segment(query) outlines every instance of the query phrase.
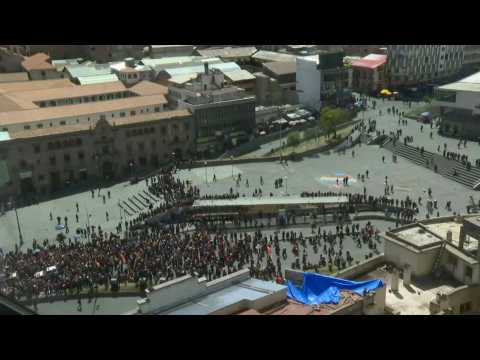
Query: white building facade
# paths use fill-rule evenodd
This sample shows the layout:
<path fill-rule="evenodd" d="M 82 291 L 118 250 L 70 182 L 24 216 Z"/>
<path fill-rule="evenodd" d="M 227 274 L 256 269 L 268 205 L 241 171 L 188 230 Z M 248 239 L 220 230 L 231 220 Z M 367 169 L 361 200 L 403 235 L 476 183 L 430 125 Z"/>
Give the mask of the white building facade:
<path fill-rule="evenodd" d="M 313 56 L 301 57 L 297 57 L 297 70 L 296 74 L 298 99 L 300 104 L 320 110 L 321 106 L 321 74 L 318 68 L 319 58 L 317 54 Z"/>

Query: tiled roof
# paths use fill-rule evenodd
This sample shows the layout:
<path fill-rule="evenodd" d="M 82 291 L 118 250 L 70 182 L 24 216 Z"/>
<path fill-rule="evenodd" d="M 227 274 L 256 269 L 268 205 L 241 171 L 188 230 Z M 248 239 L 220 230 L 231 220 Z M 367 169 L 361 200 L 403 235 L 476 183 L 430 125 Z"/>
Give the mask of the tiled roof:
<path fill-rule="evenodd" d="M 164 95 L 168 94 L 168 88 L 162 85 L 145 80 L 144 80 L 129 88 L 129 90 L 139 95 L 144 96 L 156 94 L 160 94 Z"/>
<path fill-rule="evenodd" d="M 263 65 L 266 68 L 273 73 L 277 75 L 297 74 L 296 73 L 296 63 L 294 62 L 290 62 L 281 61 L 277 62 L 270 62 Z"/>
<path fill-rule="evenodd" d="M 387 60 L 387 56 L 385 55 L 380 55 L 372 54 L 368 56 L 358 60 L 353 60 L 350 64 L 354 67 L 358 67 L 372 69 L 372 70 L 386 64 Z"/>
<path fill-rule="evenodd" d="M 46 80 L 28 81 L 22 82 L 0 83 L 0 93 L 14 93 L 26 91 L 41 90 L 56 88 L 64 88 L 76 86 L 68 79 L 56 79 L 54 80 Z"/>
<path fill-rule="evenodd" d="M 99 114 L 145 106 L 152 106 L 168 103 L 164 95 L 153 95 L 151 96 L 141 96 L 125 98 L 107 101 L 92 102 L 66 106 L 41 108 L 30 110 L 0 113 L 0 125 L 4 126 L 12 124 L 30 123 L 38 121 L 62 118 L 81 116 L 92 114 Z"/>
<path fill-rule="evenodd" d="M 32 102 L 53 100 L 57 99 L 72 98 L 87 96 L 92 96 L 124 91 L 126 90 L 126 88 L 121 81 L 97 84 L 70 87 L 66 89 L 64 88 L 58 88 L 35 90 L 28 92 L 23 92 L 12 95 Z"/>
<path fill-rule="evenodd" d="M 0 76 L 0 83 L 17 82 L 29 81 L 28 74 L 29 73 L 23 72 L 18 72 L 16 73 L 1 73 Z"/>
<path fill-rule="evenodd" d="M 49 56 L 43 53 L 38 53 L 34 55 L 26 58 L 22 63 L 22 67 L 27 71 L 38 70 L 47 70 L 56 69 L 55 66 L 48 62 L 51 58 Z"/>

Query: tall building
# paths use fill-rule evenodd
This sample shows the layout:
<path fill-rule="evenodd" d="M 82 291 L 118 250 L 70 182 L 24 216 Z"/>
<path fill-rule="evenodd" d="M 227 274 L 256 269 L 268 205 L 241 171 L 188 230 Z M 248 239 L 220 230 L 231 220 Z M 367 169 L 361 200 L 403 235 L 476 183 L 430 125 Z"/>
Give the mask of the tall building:
<path fill-rule="evenodd" d="M 318 110 L 326 103 L 337 105 L 342 103 L 344 91 L 348 84 L 348 71 L 343 62 L 344 56 L 343 51 L 332 50 L 334 51 L 324 51 L 317 55 L 302 57 L 297 57 L 297 91 L 300 104 L 314 108 Z"/>
<path fill-rule="evenodd" d="M 466 74 L 470 74 L 475 72 L 480 71 L 480 45 L 465 45 L 464 52 L 464 73 Z"/>
<path fill-rule="evenodd" d="M 464 45 L 388 45 L 388 75 L 390 85 L 394 87 L 403 86 L 413 86 L 446 80 L 459 74 L 464 62 Z"/>

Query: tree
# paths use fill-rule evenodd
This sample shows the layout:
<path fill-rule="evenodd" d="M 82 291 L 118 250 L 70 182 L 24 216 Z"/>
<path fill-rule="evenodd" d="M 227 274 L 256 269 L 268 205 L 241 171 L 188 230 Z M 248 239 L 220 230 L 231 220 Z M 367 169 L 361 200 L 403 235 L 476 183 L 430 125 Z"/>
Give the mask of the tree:
<path fill-rule="evenodd" d="M 345 122 L 349 120 L 349 113 L 343 109 L 326 107 L 321 111 L 320 121 L 322 126 L 326 131 L 328 137 L 333 132 L 335 138 L 336 136 L 335 127 L 340 124 Z"/>
<path fill-rule="evenodd" d="M 289 134 L 287 140 L 287 146 L 295 146 L 299 145 L 301 141 L 300 134 L 300 133 L 296 131 Z"/>

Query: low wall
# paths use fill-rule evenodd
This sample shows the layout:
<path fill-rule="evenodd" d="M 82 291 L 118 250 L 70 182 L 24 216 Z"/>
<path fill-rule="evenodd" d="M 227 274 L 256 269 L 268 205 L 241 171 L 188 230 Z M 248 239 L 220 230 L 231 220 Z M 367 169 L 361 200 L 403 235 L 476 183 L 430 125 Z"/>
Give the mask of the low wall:
<path fill-rule="evenodd" d="M 78 295 L 57 296 L 41 298 L 37 298 L 36 301 L 37 304 L 43 304 L 56 302 L 61 301 L 75 300 L 80 299 L 84 300 L 89 298 L 89 295 L 86 293 Z M 127 291 L 115 293 L 111 292 L 107 292 L 96 294 L 90 297 L 94 299 L 97 298 L 112 298 L 133 297 L 138 296 L 140 299 L 141 295 L 141 291 Z M 22 300 L 18 303 L 25 305 L 32 305 L 33 303 L 26 300 Z"/>
<path fill-rule="evenodd" d="M 431 313 L 435 314 L 439 313 L 448 309 L 452 309 L 453 314 L 461 314 L 460 309 L 460 305 L 470 302 L 472 303 L 471 311 L 477 311 L 480 307 L 480 285 L 465 285 L 452 290 L 451 292 L 445 294 L 446 296 L 444 299 L 439 301 L 438 299 L 433 300 L 430 304 L 430 309 Z"/>
<path fill-rule="evenodd" d="M 384 254 L 380 254 L 360 263 L 360 264 L 350 267 L 336 273 L 334 276 L 341 278 L 346 279 L 352 280 L 368 273 L 384 265 L 386 261 Z"/>

